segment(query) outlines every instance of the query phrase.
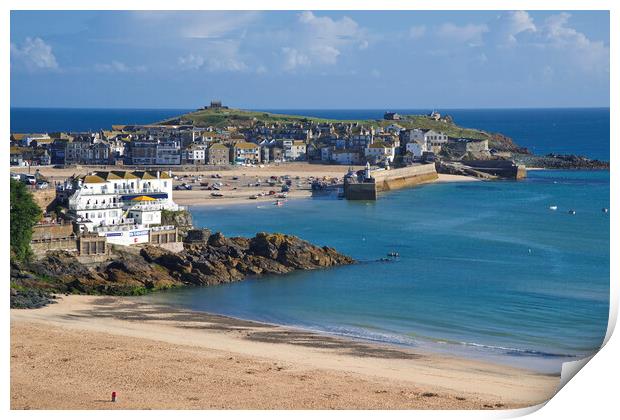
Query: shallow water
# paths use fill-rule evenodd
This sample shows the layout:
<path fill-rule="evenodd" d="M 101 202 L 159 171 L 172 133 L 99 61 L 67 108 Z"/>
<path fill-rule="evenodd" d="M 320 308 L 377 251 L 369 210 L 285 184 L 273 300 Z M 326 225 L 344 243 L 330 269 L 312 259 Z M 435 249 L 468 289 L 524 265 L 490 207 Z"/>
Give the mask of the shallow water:
<path fill-rule="evenodd" d="M 526 181 L 512 181 L 436 184 L 382 194 L 377 202 L 355 202 L 333 199 L 290 200 L 284 207 L 251 204 L 225 208 L 192 207 L 195 224 L 232 235 L 252 236 L 259 231 L 274 231 L 297 235 L 316 244 L 332 246 L 360 260 L 356 265 L 261 278 L 220 286 L 179 290 L 151 295 L 148 299 L 231 316 L 298 327 L 330 333 L 464 355 L 549 372 L 559 372 L 562 362 L 585 356 L 599 347 L 607 327 L 609 296 L 609 216 L 600 210 L 609 207 L 609 172 L 590 171 L 531 171 Z M 378 261 L 394 250 L 401 256 L 389 262 Z M 557 211 L 549 210 L 550 205 L 558 205 Z"/>

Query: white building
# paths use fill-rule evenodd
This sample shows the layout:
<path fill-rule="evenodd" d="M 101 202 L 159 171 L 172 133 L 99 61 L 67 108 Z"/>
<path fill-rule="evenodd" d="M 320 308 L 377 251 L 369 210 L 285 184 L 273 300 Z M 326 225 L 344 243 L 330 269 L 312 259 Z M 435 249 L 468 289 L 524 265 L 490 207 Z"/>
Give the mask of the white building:
<path fill-rule="evenodd" d="M 282 144 L 284 155 L 285 160 L 292 161 L 301 160 L 305 160 L 307 151 L 307 146 L 305 142 L 300 140 L 283 140 Z"/>
<path fill-rule="evenodd" d="M 182 161 L 183 161 L 189 164 L 203 165 L 206 161 L 206 146 L 202 146 L 194 144 L 182 151 Z"/>
<path fill-rule="evenodd" d="M 412 156 L 418 158 L 422 156 L 424 152 L 425 152 L 429 151 L 426 149 L 426 143 L 422 142 L 413 141 L 406 144 L 406 151 L 412 154 Z"/>
<path fill-rule="evenodd" d="M 387 159 L 389 162 L 393 162 L 395 155 L 395 147 L 382 143 L 374 143 L 365 148 L 365 156 L 367 160 L 375 162 L 382 162 Z"/>
<path fill-rule="evenodd" d="M 69 197 L 69 210 L 82 231 L 96 232 L 108 238 L 108 242 L 126 245 L 143 242 L 144 230 L 148 241 L 149 227 L 161 224 L 161 210 L 179 210 L 178 206 L 172 199 L 172 179 L 169 173 L 161 172 L 136 171 L 132 172 L 118 171 L 98 172 L 70 180 L 71 187 L 74 191 Z"/>
<path fill-rule="evenodd" d="M 347 164 L 345 165 L 357 164 L 360 160 L 360 156 L 359 152 L 355 151 L 345 150 L 334 150 L 331 154 L 331 159 L 335 162 L 339 164 Z"/>
<path fill-rule="evenodd" d="M 444 134 L 444 133 L 432 130 L 413 129 L 407 131 L 405 138 L 407 144 L 411 142 L 417 142 L 425 145 L 426 151 L 432 152 L 437 154 L 441 151 L 441 147 L 448 142 L 448 135 Z"/>

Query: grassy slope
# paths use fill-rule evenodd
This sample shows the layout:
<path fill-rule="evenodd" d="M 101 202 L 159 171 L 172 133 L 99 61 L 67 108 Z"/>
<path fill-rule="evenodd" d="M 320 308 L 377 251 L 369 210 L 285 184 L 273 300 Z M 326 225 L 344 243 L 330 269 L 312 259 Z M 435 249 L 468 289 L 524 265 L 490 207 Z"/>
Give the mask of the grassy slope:
<path fill-rule="evenodd" d="M 338 120 L 301 116 L 280 114 L 232 109 L 211 109 L 197 111 L 163 122 L 172 123 L 179 121 L 192 123 L 199 126 L 211 126 L 222 128 L 229 126 L 242 127 L 250 126 L 255 119 L 267 124 L 274 123 L 296 123 L 304 121 L 311 121 L 317 123 L 332 123 L 345 122 L 350 123 L 355 122 L 368 126 L 386 126 L 394 123 L 407 128 L 434 129 L 445 133 L 452 137 L 461 137 L 475 139 L 490 139 L 490 134 L 479 130 L 463 128 L 451 123 L 436 121 L 422 115 L 413 115 L 403 116 L 401 121 L 371 120 Z"/>

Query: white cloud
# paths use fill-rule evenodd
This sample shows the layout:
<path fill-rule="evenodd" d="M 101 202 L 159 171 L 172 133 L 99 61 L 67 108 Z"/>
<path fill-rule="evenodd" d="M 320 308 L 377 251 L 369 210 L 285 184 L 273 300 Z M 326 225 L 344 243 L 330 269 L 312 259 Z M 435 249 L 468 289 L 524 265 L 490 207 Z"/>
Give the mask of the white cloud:
<path fill-rule="evenodd" d="M 250 11 L 246 12 L 240 11 L 231 12 L 225 11 L 196 11 L 192 12 L 150 11 L 135 11 L 131 13 L 133 23 L 141 30 L 157 35 L 175 35 L 183 38 L 206 39 L 214 39 L 221 38 L 232 33 L 245 31 L 248 25 L 259 17 L 261 13 Z"/>
<path fill-rule="evenodd" d="M 95 70 L 99 72 L 110 73 L 123 73 L 142 72 L 146 71 L 146 67 L 141 65 L 137 66 L 129 66 L 122 62 L 114 60 L 108 63 L 99 63 L 94 66 Z"/>
<path fill-rule="evenodd" d="M 487 24 L 468 24 L 461 26 L 456 25 L 452 23 L 444 23 L 437 28 L 437 34 L 442 38 L 451 41 L 465 43 L 472 45 L 477 45 L 481 44 L 483 34 L 489 31 Z"/>
<path fill-rule="evenodd" d="M 284 57 L 284 62 L 283 69 L 288 71 L 293 70 L 299 67 L 307 66 L 311 64 L 309 57 L 301 53 L 297 50 L 293 48 L 287 47 L 282 48 L 282 53 Z"/>
<path fill-rule="evenodd" d="M 21 46 L 11 43 L 10 48 L 12 63 L 25 66 L 29 70 L 58 69 L 59 65 L 52 51 L 52 47 L 40 38 L 37 37 L 33 38 L 27 37 Z"/>
<path fill-rule="evenodd" d="M 202 49 L 203 53 L 190 53 L 177 59 L 179 67 L 184 70 L 195 70 L 204 69 L 210 72 L 238 72 L 247 70 L 249 67 L 243 59 L 240 52 L 240 42 L 237 40 L 227 39 L 225 40 L 211 40 L 202 45 Z"/>
<path fill-rule="evenodd" d="M 531 16 L 525 11 L 512 11 L 501 15 L 498 20 L 495 30 L 499 39 L 500 44 L 507 45 L 513 45 L 517 43 L 517 35 L 528 32 L 532 33 L 537 31 L 537 28 Z"/>
<path fill-rule="evenodd" d="M 425 34 L 427 29 L 425 25 L 419 25 L 415 26 L 414 24 L 409 30 L 409 37 L 412 39 L 417 39 L 422 38 Z"/>
<path fill-rule="evenodd" d="M 609 47 L 605 45 L 603 41 L 594 41 L 590 39 L 584 34 L 568 26 L 570 14 L 566 13 L 561 13 L 547 18 L 543 27 L 543 35 L 547 43 L 546 46 L 560 51 L 564 54 L 568 55 L 575 64 L 582 70 L 588 71 L 608 73 L 610 64 Z"/>
<path fill-rule="evenodd" d="M 202 56 L 189 53 L 187 56 L 177 58 L 179 66 L 183 69 L 195 70 L 201 68 L 204 64 L 205 60 Z"/>
<path fill-rule="evenodd" d="M 344 51 L 357 47 L 358 51 L 368 48 L 369 42 L 365 39 L 364 32 L 354 20 L 346 16 L 339 19 L 316 16 L 313 12 L 307 11 L 298 14 L 298 27 L 290 35 L 288 44 L 281 49 L 283 57 L 283 69 L 289 71 L 294 70 L 299 67 L 309 66 L 314 64 L 321 65 L 332 65 L 336 64 Z"/>

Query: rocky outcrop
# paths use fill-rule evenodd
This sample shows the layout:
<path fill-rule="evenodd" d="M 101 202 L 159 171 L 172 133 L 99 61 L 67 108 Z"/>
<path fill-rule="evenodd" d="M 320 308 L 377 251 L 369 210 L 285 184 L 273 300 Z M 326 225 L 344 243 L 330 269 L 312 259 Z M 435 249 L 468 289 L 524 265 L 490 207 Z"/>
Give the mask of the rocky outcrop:
<path fill-rule="evenodd" d="M 494 149 L 498 151 L 509 152 L 524 154 L 528 154 L 530 153 L 527 148 L 522 147 L 515 143 L 511 138 L 499 133 L 491 133 L 488 143 L 490 149 Z"/>
<path fill-rule="evenodd" d="M 175 254 L 167 253 L 158 248 L 149 246 L 142 249 L 141 254 L 146 261 L 150 261 L 166 269 L 169 274 L 183 283 L 209 285 L 240 280 L 248 276 L 268 274 L 281 274 L 296 270 L 308 270 L 354 263 L 353 259 L 339 253 L 332 248 L 315 246 L 294 236 L 279 234 L 260 233 L 251 239 L 239 237 L 228 238 L 219 232 L 209 236 L 207 242 L 186 244 L 186 248 L 183 252 Z"/>
<path fill-rule="evenodd" d="M 96 264 L 82 264 L 74 254 L 62 251 L 49 252 L 45 257 L 27 266 L 12 266 L 11 275 L 12 290 L 36 290 L 42 290 L 51 293 L 72 293 L 125 295 L 140 294 L 153 290 L 190 285 L 211 285 L 242 280 L 248 277 L 269 274 L 282 274 L 297 270 L 310 270 L 354 263 L 353 259 L 329 247 L 319 247 L 291 235 L 260 233 L 253 238 L 233 237 L 229 238 L 218 232 L 208 235 L 204 232 L 196 236 L 193 241 L 186 241 L 184 251 L 175 253 L 150 245 L 138 250 L 116 250 L 111 260 Z"/>
<path fill-rule="evenodd" d="M 193 222 L 191 213 L 187 210 L 169 211 L 171 210 L 163 210 L 161 213 L 161 225 L 172 225 L 177 227 L 179 233 L 182 237 L 186 235 L 187 232 L 193 228 Z"/>
<path fill-rule="evenodd" d="M 609 162 L 592 159 L 583 156 L 573 155 L 549 154 L 542 156 L 518 154 L 513 155 L 515 161 L 528 167 L 544 168 L 549 169 L 584 169 L 588 170 L 595 169 L 601 169 L 608 170 L 610 166 Z"/>
<path fill-rule="evenodd" d="M 14 289 L 12 288 L 10 292 L 10 308 L 33 309 L 43 307 L 49 304 L 55 303 L 54 296 L 51 294 L 43 290 L 35 289 Z"/>

